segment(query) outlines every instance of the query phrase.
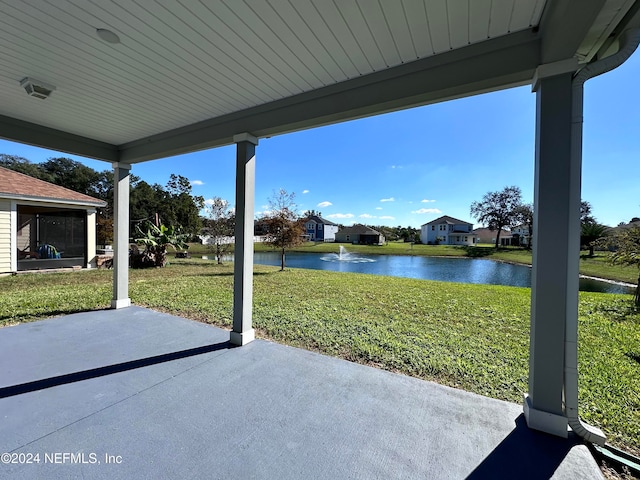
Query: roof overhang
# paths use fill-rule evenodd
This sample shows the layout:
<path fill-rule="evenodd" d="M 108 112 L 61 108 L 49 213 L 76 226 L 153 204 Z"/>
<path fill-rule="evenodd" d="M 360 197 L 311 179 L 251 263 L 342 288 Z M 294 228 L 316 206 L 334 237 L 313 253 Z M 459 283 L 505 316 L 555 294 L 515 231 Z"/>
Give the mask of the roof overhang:
<path fill-rule="evenodd" d="M 130 164 L 230 144 L 234 135 L 245 132 L 264 137 L 531 83 L 538 66 L 574 58 L 581 64 L 615 53 L 622 30 L 640 25 L 640 0 L 505 0 L 501 2 L 458 2 L 454 0 L 403 2 L 394 8 L 379 4 L 363 6 L 355 0 L 338 3 L 306 1 L 284 9 L 263 0 L 254 0 L 207 8 L 199 4 L 192 11 L 177 3 L 169 5 L 130 5 L 130 12 L 116 4 L 87 0 L 82 10 L 57 2 L 41 3 L 40 8 L 7 0 L 0 0 L 0 26 L 6 40 L 0 53 L 0 138 L 97 159 Z M 25 77 L 41 79 L 56 88 L 45 101 L 26 95 L 19 82 Z M 107 44 L 96 37 L 96 26 L 118 31 L 122 44 Z"/>
<path fill-rule="evenodd" d="M 46 204 L 46 206 L 59 206 L 73 208 L 79 207 L 82 208 L 97 208 L 106 206 L 106 202 L 98 201 L 94 203 L 84 202 L 73 200 L 69 200 L 54 198 L 43 197 L 23 195 L 18 195 L 4 194 L 0 193 L 0 199 L 11 200 L 27 205 L 39 205 Z"/>

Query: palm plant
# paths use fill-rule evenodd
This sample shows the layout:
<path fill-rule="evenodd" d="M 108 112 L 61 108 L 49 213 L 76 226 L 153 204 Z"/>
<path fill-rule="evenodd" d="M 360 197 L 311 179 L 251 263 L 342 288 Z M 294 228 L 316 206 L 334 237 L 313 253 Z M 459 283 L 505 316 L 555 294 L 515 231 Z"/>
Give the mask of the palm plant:
<path fill-rule="evenodd" d="M 189 235 L 180 233 L 179 227 L 161 225 L 157 226 L 151 222 L 147 221 L 141 225 L 136 225 L 136 229 L 139 237 L 135 239 L 135 242 L 145 246 L 145 249 L 140 260 L 140 266 L 151 266 L 162 267 L 166 265 L 167 247 L 171 247 L 175 250 L 188 248 L 186 241 Z M 139 262 L 134 262 L 134 265 Z"/>
<path fill-rule="evenodd" d="M 587 222 L 581 224 L 581 245 L 587 246 L 589 249 L 589 257 L 593 257 L 594 253 L 594 248 L 598 240 L 607 236 L 609 232 L 609 227 L 595 222 Z"/>

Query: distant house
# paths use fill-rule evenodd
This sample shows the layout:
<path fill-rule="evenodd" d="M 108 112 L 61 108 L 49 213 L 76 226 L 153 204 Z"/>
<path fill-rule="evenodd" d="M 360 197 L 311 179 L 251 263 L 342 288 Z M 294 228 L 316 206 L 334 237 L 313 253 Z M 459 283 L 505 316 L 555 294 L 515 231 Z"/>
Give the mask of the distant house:
<path fill-rule="evenodd" d="M 473 232 L 477 237 L 477 243 L 495 244 L 498 231 L 483 227 L 473 230 Z M 502 229 L 500 232 L 500 246 L 507 246 L 512 244 L 512 231 Z"/>
<path fill-rule="evenodd" d="M 335 235 L 336 242 L 357 244 L 380 245 L 385 244 L 385 237 L 379 232 L 369 227 L 359 224 L 357 224 L 352 226 L 341 229 Z"/>
<path fill-rule="evenodd" d="M 511 245 L 520 246 L 526 246 L 530 244 L 530 230 L 528 225 L 522 224 L 511 229 L 510 233 L 511 235 Z"/>
<path fill-rule="evenodd" d="M 474 245 L 476 236 L 472 231 L 473 224 L 445 215 L 425 224 L 421 225 L 421 233 L 420 237 L 423 244 L 435 245 L 435 244 L 458 245 Z"/>
<path fill-rule="evenodd" d="M 96 267 L 96 208 L 107 206 L 104 201 L 11 170 L 0 167 L 0 274 L 20 271 L 59 268 L 66 267 L 87 268 Z"/>
<path fill-rule="evenodd" d="M 339 229 L 338 225 L 325 219 L 318 215 L 311 215 L 303 219 L 307 237 L 311 241 L 317 241 L 332 242 L 336 241 L 336 234 Z"/>

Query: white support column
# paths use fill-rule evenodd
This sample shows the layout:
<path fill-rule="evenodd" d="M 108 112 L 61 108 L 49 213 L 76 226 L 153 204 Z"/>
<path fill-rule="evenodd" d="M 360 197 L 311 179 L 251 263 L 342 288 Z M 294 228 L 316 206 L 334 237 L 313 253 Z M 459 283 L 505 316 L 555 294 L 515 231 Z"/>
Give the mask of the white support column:
<path fill-rule="evenodd" d="M 529 427 L 563 437 L 567 437 L 568 421 L 563 404 L 565 353 L 565 331 L 567 322 L 573 317 L 576 322 L 578 305 L 581 167 L 581 159 L 572 154 L 572 114 L 572 71 L 537 80 L 535 85 L 537 105 L 536 116 L 536 136 L 533 255 L 529 380 L 529 394 L 525 397 L 524 412 Z"/>
<path fill-rule="evenodd" d="M 86 222 L 86 252 L 87 256 L 86 261 L 86 269 L 96 268 L 97 264 L 96 257 L 96 209 L 87 209 Z"/>
<path fill-rule="evenodd" d="M 114 246 L 113 269 L 113 295 L 111 305 L 112 308 L 117 309 L 127 307 L 131 305 L 128 291 L 129 275 L 129 176 L 131 166 L 127 164 L 117 163 L 113 163 L 114 175 Z"/>
<path fill-rule="evenodd" d="M 248 133 L 233 136 L 237 147 L 236 168 L 236 194 L 235 213 L 236 217 L 234 261 L 234 292 L 233 329 L 230 335 L 230 342 L 237 345 L 244 345 L 250 342 L 256 337 L 252 325 L 253 287 L 253 245 L 254 223 L 255 183 L 255 148 L 259 141 Z"/>
<path fill-rule="evenodd" d="M 17 202 L 11 199 L 10 204 L 10 263 L 10 272 L 17 272 L 17 266 L 18 256 L 17 251 L 18 247 L 17 242 L 18 215 L 17 210 Z"/>

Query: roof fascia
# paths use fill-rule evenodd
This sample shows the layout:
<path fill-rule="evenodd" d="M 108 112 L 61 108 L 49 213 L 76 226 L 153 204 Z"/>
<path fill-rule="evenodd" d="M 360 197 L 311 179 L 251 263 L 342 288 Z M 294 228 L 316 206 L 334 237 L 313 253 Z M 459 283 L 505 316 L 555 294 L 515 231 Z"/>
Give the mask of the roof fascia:
<path fill-rule="evenodd" d="M 424 105 L 530 83 L 536 68 L 540 63 L 540 36 L 528 30 L 497 38 L 391 68 L 375 73 L 201 122 L 121 145 L 119 161 L 131 164 L 226 145 L 233 143 L 233 136 L 239 132 L 248 132 L 257 137 L 265 137 L 411 107 Z"/>
<path fill-rule="evenodd" d="M 8 140 L 90 158 L 112 162 L 118 162 L 119 154 L 117 146 L 102 142 L 86 137 L 69 133 L 59 130 L 6 116 L 0 114 L 0 137 Z"/>
<path fill-rule="evenodd" d="M 92 203 L 75 200 L 66 200 L 57 198 L 41 197 L 22 195 L 17 195 L 0 193 L 0 199 L 14 200 L 20 202 L 27 202 L 24 204 L 33 205 L 38 205 L 43 203 L 50 204 L 54 204 L 67 207 L 71 206 L 88 207 L 96 208 L 97 207 L 103 207 L 107 205 L 106 202 L 96 200 L 96 202 Z"/>

